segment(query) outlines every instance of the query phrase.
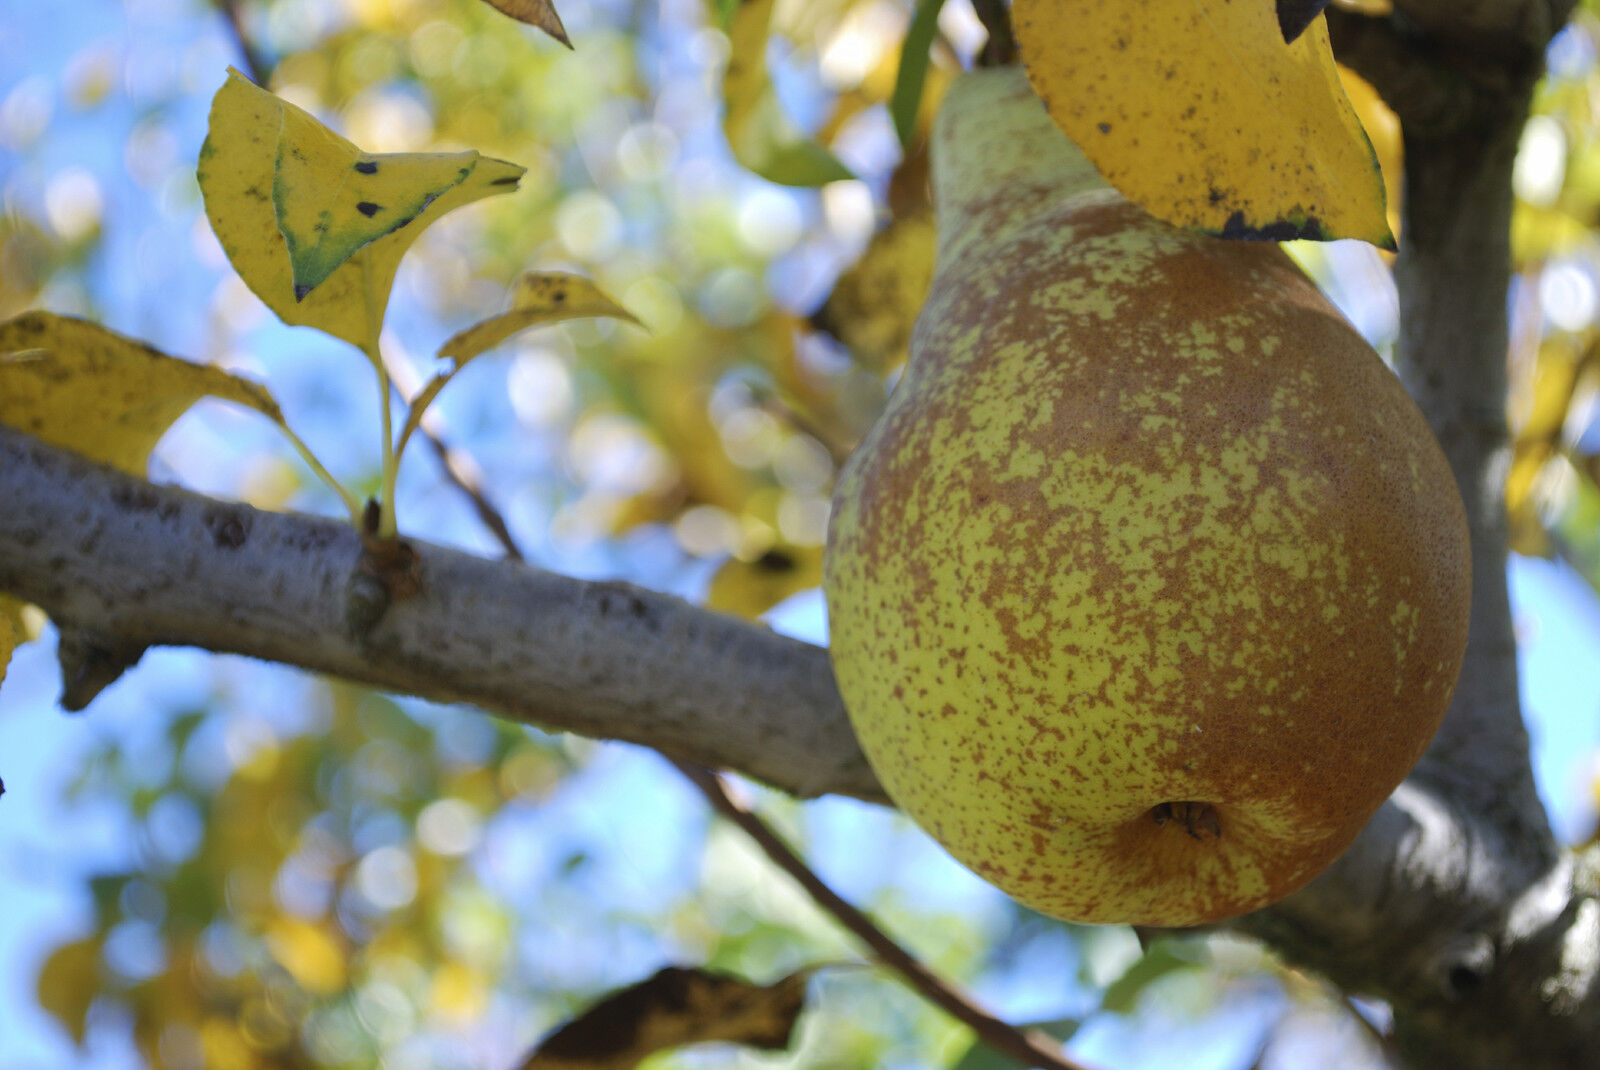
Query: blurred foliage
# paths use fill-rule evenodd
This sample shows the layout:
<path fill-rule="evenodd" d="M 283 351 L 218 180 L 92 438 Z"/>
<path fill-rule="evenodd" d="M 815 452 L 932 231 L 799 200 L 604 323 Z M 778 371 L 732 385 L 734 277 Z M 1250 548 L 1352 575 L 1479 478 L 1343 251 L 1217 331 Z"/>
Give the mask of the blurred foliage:
<path fill-rule="evenodd" d="M 93 315 L 130 288 L 172 348 L 269 371 L 292 350 L 206 241 L 192 173 L 204 104 L 236 53 L 218 9 L 231 8 L 270 69 L 266 84 L 374 152 L 478 151 L 528 167 L 520 192 L 454 214 L 421 236 L 397 284 L 387 345 L 407 356 L 505 308 L 506 292 L 524 271 L 581 271 L 639 316 L 649 332 L 581 322 L 523 336 L 471 367 L 437 405 L 477 458 L 534 560 L 555 567 L 626 569 L 751 617 L 815 586 L 829 489 L 839 465 L 884 406 L 932 260 L 924 142 L 932 109 L 956 66 L 982 41 L 968 4 L 951 0 L 940 14 L 920 109 L 896 108 L 908 140 L 902 155 L 889 112 L 911 0 L 782 0 L 759 59 L 783 120 L 860 177 L 814 190 L 782 188 L 739 169 L 721 126 L 731 4 L 714 0 L 568 0 L 559 4 L 575 53 L 475 0 L 169 0 L 190 31 L 161 59 L 90 38 L 59 72 L 6 86 L 0 122 L 7 177 L 0 221 L 0 317 L 39 305 Z M 856 961 L 857 950 L 733 831 L 662 795 L 642 803 L 603 771 L 608 748 L 315 681 L 267 712 L 250 699 L 250 670 L 217 659 L 199 693 L 142 711 L 161 739 L 136 750 L 108 732 L 90 747 L 66 802 L 119 814 L 132 841 L 87 879 L 87 927 L 43 958 L 36 995 L 74 1041 L 125 1031 L 150 1067 L 504 1067 L 601 995 L 675 961 L 769 982 L 810 965 Z M 991 897 L 961 910 L 926 895 L 906 857 L 925 841 L 890 814 L 858 814 L 854 839 L 830 834 L 832 802 L 804 804 L 768 792 L 761 811 L 803 848 L 853 843 L 855 896 L 932 965 L 1019 1020 L 1129 1053 L 1209 1017 L 1257 1034 L 1242 1067 L 1298 1022 L 1319 1022 L 1342 1065 L 1381 1065 L 1380 1041 L 1339 995 L 1240 940 L 1180 936 L 1141 948 L 1131 932 L 1065 926 Z M 1565 557 L 1600 590 L 1599 137 L 1594 115 L 1600 23 L 1589 8 L 1558 40 L 1518 167 L 1512 416 L 1518 438 L 1507 491 L 1519 550 Z M 1003 1066 L 959 1029 L 873 968 L 831 965 L 815 975 L 790 1055 L 758 1057 L 732 1049 L 653 1057 L 648 1066 Z M 673 854 L 682 883 L 638 891 L 625 853 L 595 830 L 647 823 L 640 808 L 686 814 Z M 320 503 L 311 479 L 257 455 L 232 470 L 238 496 L 279 507 Z M 44 162 L 53 138 L 83 138 L 118 103 L 134 114 L 107 170 Z M 451 526 L 451 492 L 426 485 L 420 470 L 401 514 L 419 535 L 482 541 Z M 197 257 L 212 273 L 196 306 L 163 318 L 164 260 Z M 292 420 L 348 425 L 341 386 L 276 389 Z M 1397 137 L 1372 130 L 1394 192 Z M 117 196 L 108 173 L 119 168 L 137 196 Z M 626 799 L 589 799 L 598 782 Z M 1357 100 L 1371 130 L 1378 103 Z M 613 827 L 592 815 L 624 806 Z"/>

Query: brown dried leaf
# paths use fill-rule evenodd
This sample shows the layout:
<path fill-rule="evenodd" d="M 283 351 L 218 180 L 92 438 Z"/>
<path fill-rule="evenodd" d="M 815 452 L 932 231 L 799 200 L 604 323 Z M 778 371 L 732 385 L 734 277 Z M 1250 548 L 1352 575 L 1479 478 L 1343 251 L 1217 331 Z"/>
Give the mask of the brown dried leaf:
<path fill-rule="evenodd" d="M 485 0 L 491 5 L 509 17 L 538 28 L 570 49 L 574 48 L 551 0 Z"/>
<path fill-rule="evenodd" d="M 696 968 L 666 967 L 644 981 L 614 993 L 556 1031 L 525 1059 L 518 1070 L 629 1070 L 654 1052 L 685 1045 L 714 1041 L 733 1042 L 770 1050 L 784 1050 L 803 1004 L 808 971 L 798 971 L 764 987 L 735 976 Z"/>

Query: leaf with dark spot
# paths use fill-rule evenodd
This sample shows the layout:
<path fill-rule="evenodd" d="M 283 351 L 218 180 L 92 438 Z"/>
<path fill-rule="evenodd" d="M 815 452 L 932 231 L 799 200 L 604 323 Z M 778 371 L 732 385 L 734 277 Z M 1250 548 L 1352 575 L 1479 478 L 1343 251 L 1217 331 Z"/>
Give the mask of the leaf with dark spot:
<path fill-rule="evenodd" d="M 357 203 L 356 207 L 358 211 L 369 218 L 373 216 L 381 210 L 379 205 L 369 201 L 363 201 Z"/>
<path fill-rule="evenodd" d="M 1281 33 L 1286 44 L 1293 43 L 1322 12 L 1330 0 L 1276 0 L 1276 11 Z"/>
<path fill-rule="evenodd" d="M 804 1006 L 805 987 L 810 971 L 798 971 L 764 987 L 732 975 L 696 968 L 666 967 L 644 981 L 611 994 L 556 1031 L 524 1059 L 518 1070 L 628 1070 L 654 1053 L 687 1045 L 717 1041 L 743 1044 L 771 1051 L 787 1048 L 795 1022 Z"/>

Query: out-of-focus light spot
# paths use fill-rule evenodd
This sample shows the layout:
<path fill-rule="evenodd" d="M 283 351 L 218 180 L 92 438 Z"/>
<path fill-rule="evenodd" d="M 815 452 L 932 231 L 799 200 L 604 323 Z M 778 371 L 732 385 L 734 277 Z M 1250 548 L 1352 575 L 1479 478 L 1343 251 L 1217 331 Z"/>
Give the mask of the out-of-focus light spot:
<path fill-rule="evenodd" d="M 1553 38 L 1547 47 L 1546 60 L 1549 75 L 1556 78 L 1577 78 L 1585 74 L 1596 63 L 1596 45 L 1590 27 L 1584 22 L 1571 22 Z"/>
<path fill-rule="evenodd" d="M 57 173 L 49 182 L 45 191 L 46 218 L 57 235 L 69 242 L 74 242 L 89 236 L 99 227 L 104 209 L 104 202 L 99 183 L 92 173 L 82 168 L 72 167 Z"/>
<path fill-rule="evenodd" d="M 880 1 L 851 9 L 822 49 L 819 59 L 820 72 L 825 83 L 831 88 L 838 90 L 856 87 L 877 67 L 890 47 L 901 39 L 906 23 L 905 8 Z"/>
<path fill-rule="evenodd" d="M 363 985 L 356 995 L 355 1004 L 357 1016 L 375 1038 L 382 1044 L 396 1043 L 411 1032 L 415 1023 L 415 1009 L 400 987 L 388 981 L 377 981 Z"/>
<path fill-rule="evenodd" d="M 469 852 L 481 839 L 481 819 L 476 809 L 464 800 L 446 797 L 429 804 L 419 815 L 417 825 L 417 837 L 422 846 L 435 854 L 443 856 L 457 856 Z"/>
<path fill-rule="evenodd" d="M 145 833 L 149 847 L 166 865 L 174 865 L 188 858 L 200 844 L 204 829 L 203 820 L 194 802 L 183 794 L 170 792 L 157 799 L 150 807 L 145 818 Z"/>
<path fill-rule="evenodd" d="M 203 931 L 199 939 L 200 961 L 204 968 L 219 978 L 235 978 L 246 967 L 246 949 L 241 935 L 233 926 L 225 922 L 214 922 Z"/>
<path fill-rule="evenodd" d="M 624 306 L 637 315 L 653 333 L 659 336 L 670 334 L 681 323 L 684 312 L 683 300 L 676 286 L 667 280 L 654 276 L 649 276 L 634 281 L 624 292 L 622 299 Z"/>
<path fill-rule="evenodd" d="M 730 329 L 748 326 L 756 320 L 765 309 L 766 301 L 765 293 L 760 281 L 750 271 L 737 267 L 726 267 L 713 274 L 700 290 L 699 303 L 703 315 L 713 326 Z"/>
<path fill-rule="evenodd" d="M 340 1066 L 355 1063 L 366 1057 L 370 1042 L 357 1020 L 354 1012 L 348 1005 L 340 1004 L 324 1010 L 314 1010 L 304 1020 L 301 1028 L 302 1038 L 308 1051 L 316 1061 L 326 1066 Z"/>
<path fill-rule="evenodd" d="M 143 980 L 154 976 L 163 970 L 166 960 L 166 953 L 160 930 L 155 926 L 143 921 L 127 921 L 115 926 L 106 937 L 103 952 L 106 963 L 116 973 L 129 980 Z"/>
<path fill-rule="evenodd" d="M 239 716 L 231 719 L 224 731 L 223 742 L 224 753 L 232 766 L 242 775 L 255 779 L 265 779 L 275 767 L 278 753 L 278 740 L 270 724 L 258 718 Z"/>
<path fill-rule="evenodd" d="M 154 189 L 164 181 L 169 173 L 177 164 L 178 148 L 177 140 L 168 124 L 160 119 L 151 118 L 139 123 L 130 133 L 124 148 L 124 164 L 130 176 L 145 189 Z"/>
<path fill-rule="evenodd" d="M 537 798 L 544 794 L 560 780 L 561 770 L 556 759 L 543 749 L 531 744 L 522 744 L 501 763 L 498 777 L 500 790 L 508 798 Z"/>
<path fill-rule="evenodd" d="M 406 906 L 414 899 L 417 888 L 417 875 L 413 860 L 405 850 L 393 845 L 376 849 L 365 856 L 358 865 L 356 873 L 356 887 L 363 897 L 374 906 L 382 910 L 393 910 Z"/>
<path fill-rule="evenodd" d="M 824 541 L 831 504 L 827 498 L 816 494 L 785 494 L 779 504 L 777 516 L 779 530 L 785 539 L 797 545 L 817 545 Z"/>
<path fill-rule="evenodd" d="M 65 95 L 74 108 L 87 109 L 100 103 L 112 90 L 119 80 L 119 59 L 116 49 L 106 42 L 96 42 L 81 49 L 68 60 L 62 71 L 61 79 Z"/>
<path fill-rule="evenodd" d="M 555 228 L 560 241 L 573 256 L 586 260 L 604 260 L 615 252 L 622 236 L 623 220 L 620 212 L 608 198 L 594 190 L 579 190 L 563 200 L 555 214 Z"/>
<path fill-rule="evenodd" d="M 54 97 L 50 81 L 42 75 L 35 75 L 24 79 L 11 89 L 0 104 L 0 146 L 19 153 L 32 145 L 48 126 L 54 111 Z"/>
<path fill-rule="evenodd" d="M 737 226 L 740 239 L 747 249 L 759 256 L 769 257 L 787 251 L 799 240 L 802 227 L 801 214 L 792 194 L 772 187 L 756 187 L 741 197 L 737 211 Z"/>
<path fill-rule="evenodd" d="M 616 153 L 618 165 L 624 177 L 631 181 L 640 182 L 655 181 L 669 174 L 676 159 L 679 148 L 677 136 L 671 128 L 659 122 L 642 122 L 629 127 L 618 140 Z"/>
<path fill-rule="evenodd" d="M 937 20 L 941 33 L 962 56 L 972 56 L 987 42 L 988 34 L 968 0 L 956 0 L 942 6 Z"/>
<path fill-rule="evenodd" d="M 732 552 L 738 544 L 741 532 L 737 519 L 724 509 L 709 505 L 699 505 L 686 510 L 674 523 L 674 534 L 680 546 L 691 555 L 703 557 Z"/>
<path fill-rule="evenodd" d="M 423 150 L 432 142 L 434 132 L 433 119 L 426 107 L 408 93 L 371 91 L 358 95 L 345 111 L 349 138 L 364 149 L 373 152 L 409 152 Z"/>
<path fill-rule="evenodd" d="M 671 472 L 670 463 L 659 447 L 630 419 L 614 414 L 600 414 L 585 418 L 575 429 L 569 441 L 569 458 L 574 474 L 592 490 L 616 496 L 630 496 L 659 487 Z"/>
<path fill-rule="evenodd" d="M 458 49 L 461 45 L 463 37 L 462 31 L 451 22 L 441 19 L 432 19 L 417 27 L 410 36 L 408 43 L 411 59 L 419 74 L 430 79 L 442 78 L 450 72 Z"/>
<path fill-rule="evenodd" d="M 1597 300 L 1596 283 L 1592 272 L 1579 264 L 1568 261 L 1551 265 L 1540 275 L 1539 292 L 1541 306 L 1548 320 L 1561 330 L 1576 331 L 1585 328 L 1594 321 Z"/>
<path fill-rule="evenodd" d="M 718 423 L 718 430 L 729 458 L 742 467 L 753 469 L 762 467 L 770 463 L 781 445 L 782 432 L 775 418 L 770 414 L 758 408 L 746 407 L 735 410 Z"/>
<path fill-rule="evenodd" d="M 775 474 L 786 487 L 797 492 L 818 492 L 826 488 L 832 478 L 834 470 L 833 460 L 824 446 L 808 434 L 792 434 L 784 440 L 773 460 Z"/>
<path fill-rule="evenodd" d="M 850 248 L 864 247 L 876 227 L 876 210 L 870 188 L 862 181 L 839 181 L 825 186 L 821 192 L 825 220 L 829 229 L 841 243 Z"/>
<path fill-rule="evenodd" d="M 1552 203 L 1560 193 L 1564 183 L 1568 148 L 1566 135 L 1561 122 L 1549 116 L 1533 116 L 1524 128 L 1514 166 L 1513 187 L 1517 196 L 1530 204 L 1542 206 Z"/>
<path fill-rule="evenodd" d="M 725 34 L 714 28 L 707 27 L 696 31 L 690 39 L 687 50 L 687 57 L 694 68 L 705 71 L 720 72 L 725 65 L 731 53 L 731 43 Z"/>
<path fill-rule="evenodd" d="M 507 368 L 507 387 L 510 403 L 519 420 L 525 425 L 537 427 L 550 425 L 566 417 L 571 409 L 574 395 L 570 373 L 558 355 L 546 348 L 522 349 Z"/>

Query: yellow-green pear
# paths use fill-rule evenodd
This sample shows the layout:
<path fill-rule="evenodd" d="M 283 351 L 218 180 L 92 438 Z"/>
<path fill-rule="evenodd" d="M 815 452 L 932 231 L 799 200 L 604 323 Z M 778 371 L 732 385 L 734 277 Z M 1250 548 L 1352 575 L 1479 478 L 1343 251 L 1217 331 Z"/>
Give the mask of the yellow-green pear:
<path fill-rule="evenodd" d="M 936 275 L 912 338 L 910 363 L 886 411 L 842 473 L 830 524 L 824 577 L 837 682 L 865 752 L 892 799 L 959 860 L 1029 907 L 1068 920 L 1174 926 L 1204 923 L 1250 911 L 1298 889 L 1340 854 L 1423 752 L 1447 709 L 1464 651 L 1471 579 L 1465 513 L 1445 457 L 1395 376 L 1276 245 L 1226 242 L 1159 223 L 1109 188 L 1049 118 L 1018 70 L 966 74 L 948 94 L 933 138 L 940 239 Z"/>

